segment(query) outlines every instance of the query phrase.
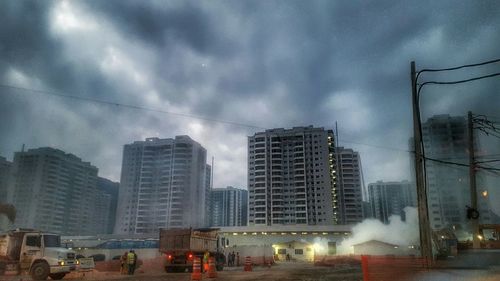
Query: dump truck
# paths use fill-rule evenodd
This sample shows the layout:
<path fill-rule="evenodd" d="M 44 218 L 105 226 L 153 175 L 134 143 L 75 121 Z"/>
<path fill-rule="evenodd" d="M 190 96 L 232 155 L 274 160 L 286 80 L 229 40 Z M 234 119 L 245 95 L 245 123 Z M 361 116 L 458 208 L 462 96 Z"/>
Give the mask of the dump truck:
<path fill-rule="evenodd" d="M 192 272 L 192 267 L 194 258 L 199 258 L 203 261 L 204 254 L 208 251 L 211 257 L 215 257 L 216 263 L 216 269 L 219 271 L 223 270 L 225 259 L 224 255 L 219 247 L 218 230 L 212 228 L 198 229 L 186 228 L 184 229 L 160 229 L 159 244 L 159 250 L 164 257 L 164 267 L 166 272 L 185 271 Z"/>
<path fill-rule="evenodd" d="M 16 229 L 0 235 L 0 276 L 6 274 L 13 275 L 26 274 L 30 274 L 33 280 L 45 280 L 49 277 L 54 280 L 62 279 L 68 273 L 76 269 L 77 263 L 75 252 L 69 250 L 61 247 L 60 236 L 56 234 L 47 233 L 31 229 Z"/>

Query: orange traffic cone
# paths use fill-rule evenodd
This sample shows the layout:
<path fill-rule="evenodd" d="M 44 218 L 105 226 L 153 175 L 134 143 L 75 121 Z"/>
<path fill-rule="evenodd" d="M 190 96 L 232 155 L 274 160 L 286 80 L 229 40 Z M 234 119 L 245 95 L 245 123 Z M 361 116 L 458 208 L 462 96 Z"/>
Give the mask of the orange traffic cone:
<path fill-rule="evenodd" d="M 191 276 L 191 280 L 202 280 L 201 267 L 201 263 L 200 258 L 196 258 L 196 256 L 193 261 L 193 268 Z"/>
<path fill-rule="evenodd" d="M 245 258 L 244 271 L 252 271 L 252 263 L 251 258 L 252 257 L 248 256 Z"/>
<path fill-rule="evenodd" d="M 215 261 L 215 259 L 214 257 L 210 257 L 208 263 L 208 278 L 216 278 L 217 276 Z"/>

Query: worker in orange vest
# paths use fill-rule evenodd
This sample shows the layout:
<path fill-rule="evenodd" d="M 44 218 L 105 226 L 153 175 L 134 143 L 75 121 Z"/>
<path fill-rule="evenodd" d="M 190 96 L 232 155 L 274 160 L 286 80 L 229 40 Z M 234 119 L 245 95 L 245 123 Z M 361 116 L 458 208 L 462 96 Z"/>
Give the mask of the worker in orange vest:
<path fill-rule="evenodd" d="M 208 263 L 209 257 L 210 255 L 208 251 L 207 250 L 204 254 L 203 259 L 203 266 L 204 272 L 207 272 L 208 270 L 208 266 L 209 268 Z"/>

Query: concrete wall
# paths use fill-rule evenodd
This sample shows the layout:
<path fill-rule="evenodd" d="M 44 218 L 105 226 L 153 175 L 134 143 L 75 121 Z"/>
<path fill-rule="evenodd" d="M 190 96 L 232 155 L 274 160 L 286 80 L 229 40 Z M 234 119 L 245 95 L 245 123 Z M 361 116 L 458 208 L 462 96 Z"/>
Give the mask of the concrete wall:
<path fill-rule="evenodd" d="M 270 246 L 235 246 L 231 247 L 224 248 L 224 253 L 226 257 L 226 263 L 227 261 L 228 254 L 234 252 L 236 256 L 237 252 L 240 258 L 239 260 L 239 266 L 243 266 L 245 262 L 245 258 L 248 256 L 251 257 L 252 263 L 257 265 L 266 264 L 269 262 L 274 263 L 274 249 Z M 236 259 L 235 264 L 238 262 Z"/>
<path fill-rule="evenodd" d="M 278 233 L 276 234 L 270 234 L 264 235 L 260 233 L 254 235 L 249 232 L 249 233 L 243 236 L 240 232 L 238 235 L 234 235 L 231 233 L 221 233 L 220 235 L 229 241 L 227 246 L 258 245 L 262 246 L 265 245 L 270 246 L 275 244 L 284 243 L 291 241 L 301 241 L 313 244 L 321 241 L 336 242 L 338 246 L 344 239 L 350 236 L 343 234 L 333 234 L 329 233 L 324 235 L 320 233 L 316 235 L 310 233 L 308 234 L 300 234 L 300 231 L 295 235 L 287 233 L 283 234 Z"/>
<path fill-rule="evenodd" d="M 292 261 L 307 261 L 311 262 L 314 261 L 314 255 L 315 257 L 314 249 L 313 245 L 309 243 L 295 242 L 291 242 L 289 243 L 277 244 L 273 245 L 275 255 L 277 255 L 279 261 L 286 261 L 286 255 L 288 254 Z"/>

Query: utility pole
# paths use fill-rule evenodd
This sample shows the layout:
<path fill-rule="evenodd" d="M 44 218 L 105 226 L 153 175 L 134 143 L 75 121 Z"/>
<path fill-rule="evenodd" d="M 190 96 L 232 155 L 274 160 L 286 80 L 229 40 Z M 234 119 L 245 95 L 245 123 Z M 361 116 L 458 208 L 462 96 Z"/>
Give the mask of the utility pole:
<path fill-rule="evenodd" d="M 429 220 L 427 198 L 427 193 L 424 184 L 423 163 L 422 146 L 421 148 L 422 138 L 420 128 L 420 120 L 417 93 L 417 87 L 415 63 L 413 60 L 411 66 L 412 99 L 413 111 L 414 140 L 415 160 L 416 187 L 417 191 L 418 212 L 419 218 L 420 239 L 421 255 L 425 260 L 428 266 L 431 266 L 433 260 L 432 251 L 431 232 Z"/>
<path fill-rule="evenodd" d="M 470 110 L 468 113 L 468 139 L 469 161 L 469 177 L 471 197 L 471 208 L 476 211 L 478 207 L 477 204 L 477 194 L 476 177 L 475 160 L 474 141 L 473 128 L 472 113 Z M 471 223 L 473 239 L 473 249 L 480 249 L 480 243 L 478 235 L 479 235 L 479 231 L 478 218 L 471 217 Z"/>

